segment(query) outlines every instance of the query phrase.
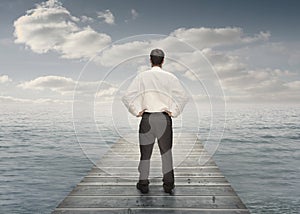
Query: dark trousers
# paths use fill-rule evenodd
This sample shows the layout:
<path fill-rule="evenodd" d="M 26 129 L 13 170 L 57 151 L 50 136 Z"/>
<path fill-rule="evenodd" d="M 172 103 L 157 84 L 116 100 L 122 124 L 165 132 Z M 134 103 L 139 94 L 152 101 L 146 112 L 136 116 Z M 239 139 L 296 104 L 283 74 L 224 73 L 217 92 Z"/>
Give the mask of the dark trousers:
<path fill-rule="evenodd" d="M 173 186 L 174 182 L 174 175 L 172 153 L 173 132 L 172 127 L 172 119 L 167 113 L 163 112 L 157 112 L 151 113 L 145 112 L 142 117 L 139 127 L 140 158 L 139 166 L 138 169 L 140 174 L 139 179 L 139 183 L 149 183 L 148 176 L 149 178 L 150 161 L 156 137 L 160 151 L 162 162 L 162 166 L 163 180 L 164 184 Z"/>

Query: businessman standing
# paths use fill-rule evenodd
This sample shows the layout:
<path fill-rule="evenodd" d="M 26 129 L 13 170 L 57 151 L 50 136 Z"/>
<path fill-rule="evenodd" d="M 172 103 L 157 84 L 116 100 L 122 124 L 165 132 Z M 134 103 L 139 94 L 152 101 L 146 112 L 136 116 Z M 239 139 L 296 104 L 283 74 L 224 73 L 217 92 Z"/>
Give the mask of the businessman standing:
<path fill-rule="evenodd" d="M 174 176 L 172 150 L 173 136 L 172 119 L 178 116 L 182 111 L 189 98 L 185 90 L 178 79 L 175 75 L 162 69 L 162 66 L 164 62 L 165 54 L 161 49 L 153 49 L 150 54 L 150 60 L 152 67 L 150 70 L 144 71 L 138 74 L 128 88 L 122 98 L 123 103 L 128 109 L 130 113 L 137 117 L 142 117 L 139 126 L 139 136 L 140 160 L 138 168 L 139 174 L 139 180 L 136 187 L 143 193 L 148 193 L 149 189 L 149 180 L 150 160 L 156 138 L 157 139 L 162 161 L 163 184 L 163 188 L 166 193 L 172 193 L 175 186 L 174 181 Z"/>

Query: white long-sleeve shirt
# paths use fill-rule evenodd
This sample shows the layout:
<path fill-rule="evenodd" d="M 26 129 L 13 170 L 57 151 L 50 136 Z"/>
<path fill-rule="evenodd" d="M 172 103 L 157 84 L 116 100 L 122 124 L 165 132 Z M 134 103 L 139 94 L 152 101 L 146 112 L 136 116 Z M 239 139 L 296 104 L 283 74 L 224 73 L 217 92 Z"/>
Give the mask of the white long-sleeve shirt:
<path fill-rule="evenodd" d="M 187 93 L 181 84 L 178 78 L 173 74 L 164 70 L 157 66 L 154 66 L 149 70 L 139 73 L 134 79 L 126 91 L 122 99 L 123 102 L 130 112 L 137 117 L 138 113 L 144 110 L 147 112 L 159 112 L 168 111 L 172 112 L 172 117 L 176 117 L 182 112 L 184 107 L 188 101 L 189 97 Z"/>

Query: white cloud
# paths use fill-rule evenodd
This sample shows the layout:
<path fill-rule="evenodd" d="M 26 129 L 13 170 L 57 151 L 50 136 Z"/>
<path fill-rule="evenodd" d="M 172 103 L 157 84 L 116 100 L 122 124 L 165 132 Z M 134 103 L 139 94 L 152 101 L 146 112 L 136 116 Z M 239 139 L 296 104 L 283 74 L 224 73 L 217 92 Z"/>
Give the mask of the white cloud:
<path fill-rule="evenodd" d="M 230 95 L 225 97 L 227 103 L 253 103 L 251 104 L 265 103 L 269 104 L 270 103 L 282 103 L 286 105 L 288 103 L 294 103 L 299 104 L 299 98 L 300 100 L 299 94 L 293 93 L 287 93 L 285 90 L 284 92 L 280 92 L 264 94 L 263 93 L 257 94 L 253 93 L 253 94 Z"/>
<path fill-rule="evenodd" d="M 221 80 L 224 87 L 233 94 L 243 94 L 252 95 L 265 94 L 267 100 L 268 94 L 275 94 L 281 92 L 287 92 L 287 88 L 286 83 L 282 78 L 292 74 L 288 71 L 284 71 L 277 69 L 274 70 L 269 68 L 264 69 L 250 70 L 244 71 L 237 75 L 229 78 L 224 78 Z"/>
<path fill-rule="evenodd" d="M 241 62 L 240 57 L 233 55 L 227 54 L 226 52 L 216 51 L 209 48 L 205 49 L 203 49 L 202 52 L 212 65 L 215 70 L 218 74 L 220 78 L 229 78 L 229 77 L 242 75 L 242 72 L 248 69 L 246 64 Z"/>
<path fill-rule="evenodd" d="M 110 97 L 116 93 L 118 91 L 117 88 L 111 87 L 110 88 L 98 91 L 96 94 L 96 97 L 102 97 L 106 96 Z"/>
<path fill-rule="evenodd" d="M 300 97 L 293 92 L 292 88 L 297 86 L 297 82 L 290 82 L 292 78 L 297 78 L 296 74 L 287 70 L 268 68 L 253 68 L 242 61 L 240 56 L 231 55 L 226 52 L 211 50 L 213 49 L 204 49 L 202 53 L 207 57 L 214 67 L 220 78 L 221 84 L 225 91 L 228 101 L 235 102 L 239 100 L 243 102 L 252 102 L 256 100 L 259 102 L 275 101 L 288 100 L 289 96 L 293 102 L 296 96 Z"/>
<path fill-rule="evenodd" d="M 72 100 L 68 100 L 52 99 L 46 99 L 42 98 L 36 99 L 28 99 L 20 98 L 9 96 L 0 96 L 0 102 L 3 103 L 7 104 L 11 103 L 16 104 L 20 103 L 37 104 L 52 104 L 50 103 L 59 104 L 70 103 L 74 102 Z"/>
<path fill-rule="evenodd" d="M 132 19 L 135 20 L 138 16 L 139 15 L 137 11 L 135 9 L 131 9 L 131 11 Z"/>
<path fill-rule="evenodd" d="M 111 42 L 110 37 L 105 34 L 100 34 L 95 31 L 91 28 L 90 27 L 86 27 L 80 31 L 70 34 L 64 44 L 62 50 L 62 57 L 64 58 L 68 58 L 72 59 L 77 58 L 89 58 L 95 56 L 95 55 L 100 49 L 104 47 Z"/>
<path fill-rule="evenodd" d="M 110 24 L 115 24 L 115 18 L 111 11 L 108 9 L 104 11 L 97 12 L 97 17 L 103 20 L 105 23 Z"/>
<path fill-rule="evenodd" d="M 94 96 L 96 92 L 98 96 L 107 96 L 111 95 L 111 92 L 116 91 L 116 86 L 104 81 L 83 81 L 77 82 L 71 78 L 60 76 L 41 76 L 43 77 L 38 77 L 32 80 L 21 83 L 16 86 L 24 89 L 39 90 L 49 90 L 60 93 L 62 95 L 73 95 L 75 90 L 75 94 L 85 95 L 90 96 Z M 100 84 L 101 82 L 101 86 L 99 89 Z"/>
<path fill-rule="evenodd" d="M 12 79 L 7 76 L 9 75 L 0 75 L 0 83 L 5 83 L 13 81 L 12 80 Z"/>
<path fill-rule="evenodd" d="M 32 80 L 21 83 L 17 86 L 25 89 L 33 89 L 40 90 L 49 89 L 53 91 L 61 92 L 63 94 L 68 92 L 72 92 L 74 89 L 75 84 L 76 84 L 74 80 L 70 78 L 59 76 L 43 76 Z"/>
<path fill-rule="evenodd" d="M 130 11 L 130 15 L 131 15 L 130 19 L 125 19 L 125 23 L 127 23 L 131 20 L 135 20 L 139 15 L 139 14 L 136 10 L 132 8 Z"/>
<path fill-rule="evenodd" d="M 166 54 L 166 58 L 171 56 L 175 56 L 176 54 L 180 56 L 189 51 L 191 52 L 192 49 L 188 47 L 177 39 L 173 37 L 169 36 L 162 38 L 161 37 L 156 39 L 154 35 L 154 39 L 142 39 L 140 38 L 135 40 L 122 43 L 114 44 L 100 53 L 98 55 L 95 59 L 95 61 L 103 66 L 109 67 L 111 66 L 115 66 L 120 63 L 129 58 L 139 57 L 148 58 L 151 50 L 158 47 L 164 50 Z"/>
<path fill-rule="evenodd" d="M 80 20 L 82 20 L 80 21 L 85 23 L 88 22 L 94 22 L 94 19 L 91 17 L 85 16 L 81 16 Z"/>
<path fill-rule="evenodd" d="M 289 89 L 296 90 L 300 90 L 300 81 L 296 80 L 298 81 L 292 81 L 283 85 L 287 86 Z"/>
<path fill-rule="evenodd" d="M 188 29 L 184 28 L 180 28 L 171 33 L 170 35 L 182 40 L 200 49 L 205 48 L 220 46 L 229 45 L 236 45 L 246 43 L 250 43 L 258 41 L 263 41 L 268 40 L 270 36 L 270 32 L 261 32 L 258 34 L 251 37 L 250 36 L 246 36 L 241 28 L 234 27 L 218 28 L 208 28 L 202 27 L 200 28 L 190 28 Z"/>
<path fill-rule="evenodd" d="M 17 97 L 7 96 L 0 96 L 0 99 L 1 103 L 18 103 L 22 102 L 23 103 L 28 103 L 33 101 L 30 99 L 16 98 Z"/>
<path fill-rule="evenodd" d="M 242 56 L 236 56 L 226 52 L 217 51 L 210 49 L 203 51 L 213 65 L 220 78 L 222 87 L 225 89 L 226 100 L 229 102 L 246 102 L 250 103 L 257 102 L 296 102 L 300 100 L 300 95 L 298 92 L 300 87 L 299 81 L 294 81 L 300 79 L 298 74 L 284 69 L 255 67 L 246 63 Z"/>
<path fill-rule="evenodd" d="M 128 56 L 148 55 L 152 48 L 161 48 L 165 50 L 167 57 L 177 55 L 190 54 L 194 56 L 181 57 L 181 59 L 191 58 L 188 60 L 198 62 L 200 58 L 204 57 L 197 54 L 197 50 L 185 44 L 184 42 L 188 42 L 196 47 L 201 49 L 205 48 L 208 49 L 224 45 L 248 44 L 257 41 L 263 41 L 268 39 L 270 35 L 262 32 L 257 35 L 251 36 L 245 36 L 241 28 L 227 28 L 193 28 L 187 29 L 181 28 L 176 30 L 165 37 L 157 37 L 153 36 L 153 39 L 148 39 L 136 41 L 130 41 L 120 44 L 116 44 L 107 49 L 98 56 L 96 60 L 103 66 L 112 66 L 128 58 Z M 227 68 L 232 70 L 232 67 Z M 242 64 L 238 65 L 242 67 Z"/>
<path fill-rule="evenodd" d="M 249 65 L 243 62 L 240 57 L 228 54 L 223 51 L 216 51 L 212 49 L 203 49 L 202 53 L 199 51 L 195 51 L 191 53 L 184 53 L 178 58 L 178 62 L 170 62 L 163 67 L 170 71 L 179 71 L 179 74 L 195 82 L 204 81 L 205 86 L 213 89 L 209 81 L 212 80 L 218 81 L 218 77 L 214 76 L 212 68 L 207 67 L 206 63 L 200 61 L 203 59 L 202 54 L 204 54 L 212 64 L 218 76 L 223 89 L 225 89 L 226 100 L 230 102 L 235 102 L 239 100 L 242 102 L 253 102 L 256 100 L 259 102 L 273 102 L 290 101 L 294 102 L 296 99 L 300 99 L 300 94 L 295 92 L 300 89 L 300 81 L 291 81 L 291 79 L 299 78 L 296 73 L 287 70 L 268 68 L 259 68 L 251 69 Z M 188 66 L 188 68 L 180 64 L 180 62 Z M 196 95 L 197 98 L 197 93 L 195 90 Z"/>
<path fill-rule="evenodd" d="M 129 42 L 121 44 L 115 44 L 113 45 L 109 48 L 99 54 L 95 59 L 95 61 L 101 64 L 101 65 L 109 67 L 110 66 L 114 66 L 126 60 L 132 56 L 144 56 L 150 53 L 151 49 L 150 48 L 151 46 L 149 42 L 141 41 L 132 41 L 134 42 Z"/>
<path fill-rule="evenodd" d="M 291 69 L 298 70 L 300 63 L 300 42 L 288 41 L 275 42 L 271 41 L 267 41 L 265 42 L 253 45 L 249 45 L 236 49 L 227 50 L 229 51 L 227 52 L 238 56 L 244 59 L 244 61 L 257 67 L 267 67 L 280 68 L 284 69 L 285 67 Z"/>
<path fill-rule="evenodd" d="M 189 79 L 195 81 L 199 80 L 198 79 L 196 74 L 195 76 L 195 73 L 190 70 L 186 70 L 188 71 L 184 72 L 183 76 L 184 76 Z"/>
<path fill-rule="evenodd" d="M 104 47 L 112 41 L 109 35 L 97 32 L 88 26 L 83 28 L 78 26 L 77 23 L 80 19 L 71 15 L 67 9 L 63 7 L 61 3 L 56 0 L 50 0 L 36 5 L 35 9 L 28 10 L 26 15 L 22 16 L 15 21 L 14 24 L 15 29 L 14 34 L 16 38 L 15 43 L 24 44 L 33 51 L 37 53 L 45 53 L 51 51 L 59 52 L 63 58 L 89 58 L 94 56 L 96 52 Z"/>
<path fill-rule="evenodd" d="M 211 78 L 216 75 L 215 74 L 213 69 L 211 65 L 207 60 L 205 56 L 202 51 L 197 50 L 190 52 L 186 52 L 176 55 L 173 56 L 173 61 L 169 62 L 164 65 L 164 68 L 169 71 L 175 73 L 177 73 L 193 81 L 197 81 L 202 79 L 205 78 Z"/>

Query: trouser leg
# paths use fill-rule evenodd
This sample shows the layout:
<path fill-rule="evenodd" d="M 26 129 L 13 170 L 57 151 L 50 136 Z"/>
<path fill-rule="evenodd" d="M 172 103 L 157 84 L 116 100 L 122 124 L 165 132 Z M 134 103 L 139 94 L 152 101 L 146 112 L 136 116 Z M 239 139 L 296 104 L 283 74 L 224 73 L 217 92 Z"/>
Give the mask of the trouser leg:
<path fill-rule="evenodd" d="M 149 120 L 145 118 L 142 118 L 139 129 L 139 134 L 140 154 L 140 160 L 138 168 L 139 174 L 139 182 L 142 183 L 149 183 L 148 179 L 149 175 L 150 165 L 150 160 L 152 153 L 155 140 L 155 136 L 154 135 L 151 131 L 151 126 L 150 128 Z"/>
<path fill-rule="evenodd" d="M 145 145 L 140 145 L 140 154 L 141 152 L 140 160 L 138 168 L 139 174 L 140 174 L 139 177 L 140 182 L 146 181 L 145 182 L 147 183 L 149 175 L 150 165 L 150 159 L 152 154 L 154 143 L 153 144 Z"/>
<path fill-rule="evenodd" d="M 161 155 L 162 163 L 163 182 L 168 185 L 174 185 L 174 176 L 173 163 L 172 150 L 173 138 L 172 121 L 170 117 L 166 116 L 167 118 L 167 122 L 166 127 L 164 132 L 160 138 L 158 138 L 158 143 Z"/>

